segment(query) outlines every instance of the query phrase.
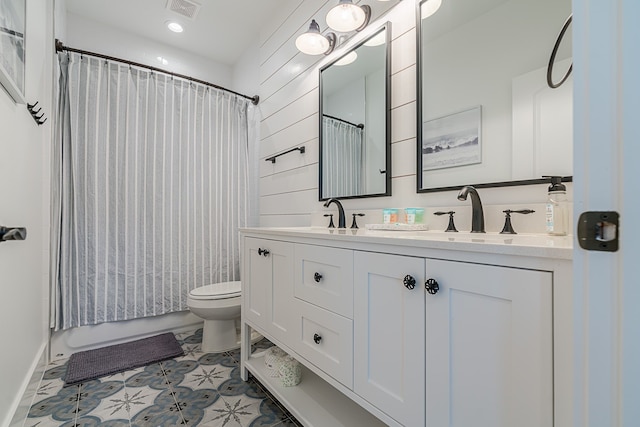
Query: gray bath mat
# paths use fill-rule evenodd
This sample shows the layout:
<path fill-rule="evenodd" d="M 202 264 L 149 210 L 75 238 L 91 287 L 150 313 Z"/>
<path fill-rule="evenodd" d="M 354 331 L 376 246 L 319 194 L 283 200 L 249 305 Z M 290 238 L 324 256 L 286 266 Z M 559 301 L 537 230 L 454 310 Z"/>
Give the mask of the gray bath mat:
<path fill-rule="evenodd" d="M 114 345 L 102 348 L 75 353 L 71 356 L 67 364 L 67 370 L 64 380 L 67 385 L 74 384 L 143 366 L 156 362 L 184 355 L 183 350 L 172 332 L 159 335 L 126 343 Z"/>

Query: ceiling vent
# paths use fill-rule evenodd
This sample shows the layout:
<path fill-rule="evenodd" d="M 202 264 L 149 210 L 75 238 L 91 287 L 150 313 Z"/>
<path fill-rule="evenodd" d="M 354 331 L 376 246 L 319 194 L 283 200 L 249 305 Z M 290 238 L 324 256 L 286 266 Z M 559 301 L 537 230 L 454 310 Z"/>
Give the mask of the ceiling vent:
<path fill-rule="evenodd" d="M 166 9 L 170 11 L 174 12 L 184 17 L 194 20 L 197 16 L 201 8 L 201 4 L 191 0 L 167 0 L 167 4 Z"/>

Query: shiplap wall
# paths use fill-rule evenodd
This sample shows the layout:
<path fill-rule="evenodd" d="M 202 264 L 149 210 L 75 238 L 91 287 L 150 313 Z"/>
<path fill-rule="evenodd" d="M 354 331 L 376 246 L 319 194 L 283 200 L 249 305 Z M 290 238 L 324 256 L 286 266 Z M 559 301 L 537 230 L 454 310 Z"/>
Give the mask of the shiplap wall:
<path fill-rule="evenodd" d="M 319 69 L 329 61 L 385 22 L 391 22 L 392 33 L 391 56 L 392 196 L 347 200 L 343 204 L 348 213 L 354 211 L 369 211 L 366 222 L 377 222 L 376 211 L 386 207 L 455 207 L 459 218 L 466 223 L 471 207 L 456 200 L 456 192 L 445 192 L 421 194 L 416 193 L 416 63 L 415 1 L 402 0 L 386 12 L 379 9 L 385 2 L 367 1 L 374 9 L 374 18 L 367 28 L 344 44 L 328 57 L 310 56 L 298 52 L 294 43 L 297 36 L 308 28 L 311 19 L 316 19 L 324 32 L 326 28 L 324 16 L 337 1 L 293 0 L 285 4 L 279 17 L 262 33 L 260 52 L 260 107 L 261 117 L 259 153 L 260 197 L 260 226 L 300 226 L 319 225 L 324 222 L 322 215 L 326 210 L 318 200 L 318 151 Z M 494 209 L 485 209 L 488 230 L 499 231 L 502 224 L 502 206 L 513 207 L 528 205 L 537 207 L 546 199 L 546 185 L 482 189 L 482 199 L 485 205 L 496 205 Z M 263 160 L 267 157 L 301 145 L 307 147 L 304 154 L 292 153 L 279 158 L 275 164 Z M 543 220 L 531 220 L 525 231 L 544 231 Z"/>

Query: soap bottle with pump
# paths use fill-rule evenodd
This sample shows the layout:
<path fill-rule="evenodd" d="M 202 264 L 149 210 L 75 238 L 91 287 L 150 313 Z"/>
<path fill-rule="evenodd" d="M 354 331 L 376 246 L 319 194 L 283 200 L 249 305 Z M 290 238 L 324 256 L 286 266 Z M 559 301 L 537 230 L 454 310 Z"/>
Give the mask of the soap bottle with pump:
<path fill-rule="evenodd" d="M 558 176 L 546 176 L 542 177 L 551 179 L 551 184 L 548 189 L 548 196 L 545 213 L 546 215 L 546 232 L 551 235 L 563 236 L 567 234 L 568 228 L 568 204 L 566 192 L 566 186 L 562 184 L 562 178 Z"/>

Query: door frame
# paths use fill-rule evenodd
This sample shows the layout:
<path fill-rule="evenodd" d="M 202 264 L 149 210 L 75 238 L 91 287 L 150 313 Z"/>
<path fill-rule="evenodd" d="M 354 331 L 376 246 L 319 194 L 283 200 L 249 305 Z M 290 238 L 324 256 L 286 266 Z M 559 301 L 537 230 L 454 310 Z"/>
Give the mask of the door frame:
<path fill-rule="evenodd" d="M 640 392 L 640 291 L 640 266 L 638 262 L 640 251 L 640 204 L 637 193 L 640 171 L 634 159 L 640 159 L 640 131 L 637 124 L 640 118 L 640 79 L 636 76 L 640 65 L 640 28 L 636 25 L 640 15 L 640 3 L 636 0 L 573 0 L 574 115 L 574 225 L 582 212 L 592 210 L 616 211 L 620 213 L 620 248 L 618 252 L 589 252 L 581 249 L 574 239 L 574 304 L 573 308 L 574 330 L 574 426 L 632 426 L 640 419 L 640 406 L 636 402 Z"/>

